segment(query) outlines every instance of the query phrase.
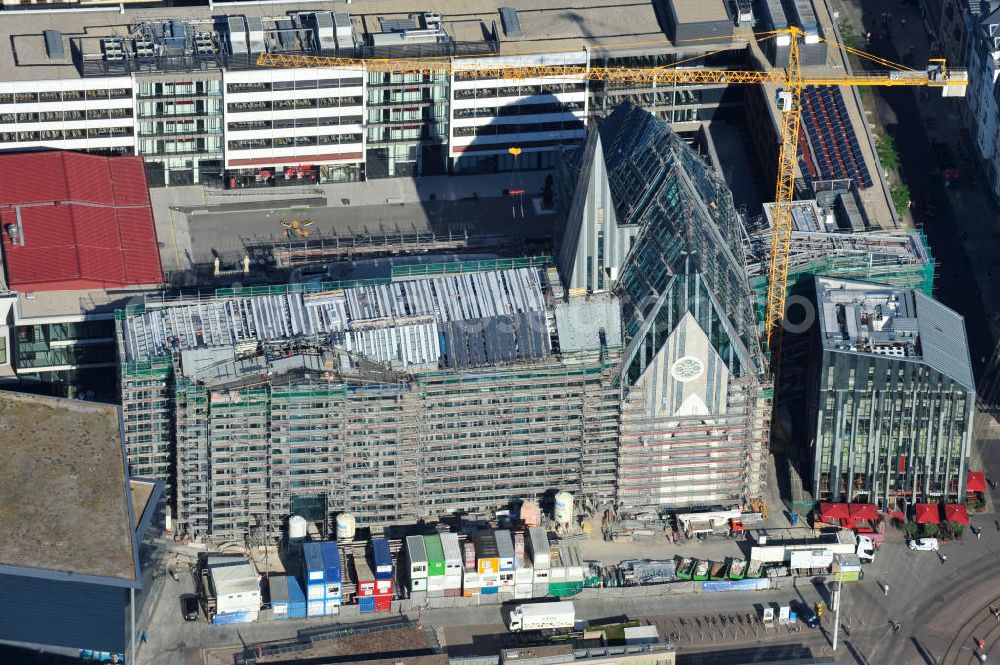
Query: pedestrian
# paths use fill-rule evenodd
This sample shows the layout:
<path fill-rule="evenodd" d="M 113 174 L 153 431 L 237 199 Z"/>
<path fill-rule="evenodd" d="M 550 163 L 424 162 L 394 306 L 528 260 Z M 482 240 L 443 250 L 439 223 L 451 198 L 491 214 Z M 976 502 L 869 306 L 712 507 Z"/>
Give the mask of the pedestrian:
<path fill-rule="evenodd" d="M 146 631 L 142 631 L 140 638 L 140 642 L 144 644 L 148 643 L 148 640 Z"/>
<path fill-rule="evenodd" d="M 887 584 L 883 584 L 883 586 L 884 596 L 888 596 L 889 589 L 889 585 Z"/>
<path fill-rule="evenodd" d="M 944 564 L 947 560 L 947 555 L 942 553 L 940 556 L 942 564 Z"/>
<path fill-rule="evenodd" d="M 975 528 L 975 534 L 977 538 L 977 540 L 980 540 L 981 538 L 982 530 L 977 528 L 976 530 Z"/>
<path fill-rule="evenodd" d="M 899 632 L 901 628 L 901 624 L 899 622 L 895 622 L 892 628 L 893 633 L 894 632 Z"/>
<path fill-rule="evenodd" d="M 981 638 L 977 640 L 977 644 L 978 648 L 981 652 L 985 650 L 985 640 Z"/>
<path fill-rule="evenodd" d="M 985 653 L 980 653 L 979 655 L 979 659 L 981 663 L 986 663 L 987 661 L 987 654 Z"/>
<path fill-rule="evenodd" d="M 906 26 L 906 18 L 904 17 L 902 18 L 901 19 L 901 26 L 904 27 Z"/>

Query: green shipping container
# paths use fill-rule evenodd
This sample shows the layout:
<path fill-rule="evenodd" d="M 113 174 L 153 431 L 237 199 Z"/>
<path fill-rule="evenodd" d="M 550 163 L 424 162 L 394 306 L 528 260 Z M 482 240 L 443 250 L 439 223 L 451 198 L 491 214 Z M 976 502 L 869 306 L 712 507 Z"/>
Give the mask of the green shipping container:
<path fill-rule="evenodd" d="M 428 563 L 428 576 L 441 576 L 445 575 L 445 561 L 441 539 L 439 533 L 434 535 L 424 536 L 424 542 Z"/>
<path fill-rule="evenodd" d="M 572 596 L 580 593 L 583 589 L 583 582 L 562 582 L 558 583 L 549 583 L 549 595 L 555 597 L 563 597 Z"/>

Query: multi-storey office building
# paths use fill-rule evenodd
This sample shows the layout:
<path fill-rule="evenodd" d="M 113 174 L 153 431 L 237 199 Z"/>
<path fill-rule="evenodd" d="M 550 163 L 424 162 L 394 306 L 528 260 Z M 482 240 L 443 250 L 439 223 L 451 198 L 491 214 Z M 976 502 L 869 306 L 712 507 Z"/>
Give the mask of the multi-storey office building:
<path fill-rule="evenodd" d="M 911 501 L 964 500 L 975 405 L 975 389 L 963 317 L 919 291 L 818 276 L 815 291 L 813 389 L 809 413 L 813 428 L 809 442 L 813 451 L 812 494 L 818 500 L 874 502 L 885 508 L 900 497 Z"/>
<path fill-rule="evenodd" d="M 719 39 L 672 45 L 659 28 L 655 3 L 610 7 L 542 8 L 498 14 L 496 5 L 474 0 L 453 20 L 434 1 L 416 12 L 394 0 L 365 3 L 361 14 L 349 15 L 336 3 L 266 4 L 266 15 L 222 15 L 208 7 L 173 8 L 170 19 L 159 9 L 126 8 L 123 13 L 20 13 L 5 17 L 0 33 L 9 35 L 11 46 L 0 53 L 0 150 L 63 148 L 142 155 L 146 160 L 152 186 L 195 183 L 243 185 L 322 182 L 393 176 L 514 169 L 510 147 L 522 147 L 516 168 L 553 168 L 556 153 L 582 143 L 589 109 L 609 109 L 624 99 L 650 103 L 653 111 L 687 131 L 710 119 L 720 105 L 740 103 L 723 97 L 724 84 L 679 87 L 590 84 L 582 78 L 486 79 L 444 73 L 403 74 L 368 71 L 367 67 L 271 70 L 254 65 L 260 52 L 341 56 L 364 62 L 375 58 L 438 57 L 461 69 L 499 64 L 561 64 L 607 66 L 667 66 L 719 48 L 707 66 L 749 66 L 749 49 L 731 39 L 732 29 L 710 32 Z M 726 15 L 724 0 L 709 0 L 717 16 Z M 625 46 L 637 39 L 636 26 L 642 26 L 640 46 Z M 670 0 L 675 4 L 707 4 L 702 0 Z"/>

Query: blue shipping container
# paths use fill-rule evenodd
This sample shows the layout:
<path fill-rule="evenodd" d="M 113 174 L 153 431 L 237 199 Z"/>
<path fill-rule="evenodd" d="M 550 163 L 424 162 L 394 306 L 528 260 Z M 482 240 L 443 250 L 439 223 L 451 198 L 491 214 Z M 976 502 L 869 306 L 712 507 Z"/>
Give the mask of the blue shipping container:
<path fill-rule="evenodd" d="M 275 618 L 286 618 L 287 612 L 289 602 L 288 591 L 288 577 L 284 576 L 273 576 L 268 579 L 270 593 L 271 607 L 274 612 Z"/>
<path fill-rule="evenodd" d="M 303 543 L 303 554 L 306 570 L 306 579 L 307 583 L 312 581 L 323 582 L 324 572 L 323 560 L 319 543 L 313 542 Z"/>
<path fill-rule="evenodd" d="M 370 596 L 368 597 L 360 597 L 358 600 L 359 608 L 360 612 L 375 612 L 375 597 Z"/>
<path fill-rule="evenodd" d="M 391 580 L 393 577 L 393 568 L 391 554 L 388 540 L 384 538 L 375 538 L 371 542 L 374 564 L 374 572 L 376 580 Z"/>
<path fill-rule="evenodd" d="M 342 570 L 339 549 L 336 543 L 332 542 L 323 542 L 321 545 L 321 551 L 324 568 L 324 581 L 328 583 L 342 581 Z"/>
<path fill-rule="evenodd" d="M 481 587 L 480 591 L 482 595 L 499 594 L 499 587 Z"/>
<path fill-rule="evenodd" d="M 288 618 L 301 618 L 306 616 L 307 607 L 305 595 L 297 577 L 288 577 L 288 597 L 289 601 L 288 608 Z"/>

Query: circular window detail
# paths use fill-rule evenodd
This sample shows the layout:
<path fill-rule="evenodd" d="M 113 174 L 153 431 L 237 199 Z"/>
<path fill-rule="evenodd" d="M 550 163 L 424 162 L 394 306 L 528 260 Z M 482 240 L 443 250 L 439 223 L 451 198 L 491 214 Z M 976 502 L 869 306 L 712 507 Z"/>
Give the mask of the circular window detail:
<path fill-rule="evenodd" d="M 682 382 L 688 382 L 698 378 L 704 373 L 704 363 L 698 358 L 691 356 L 685 356 L 675 361 L 671 368 L 671 374 L 675 380 Z"/>

